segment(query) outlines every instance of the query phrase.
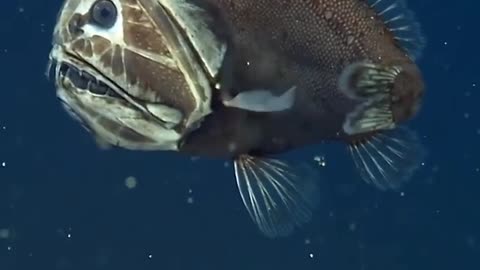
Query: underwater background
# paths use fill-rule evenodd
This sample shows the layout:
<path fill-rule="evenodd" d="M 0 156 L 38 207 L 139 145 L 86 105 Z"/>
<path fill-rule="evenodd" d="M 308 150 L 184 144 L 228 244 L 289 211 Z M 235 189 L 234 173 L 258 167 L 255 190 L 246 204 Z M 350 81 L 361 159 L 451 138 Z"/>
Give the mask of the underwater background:
<path fill-rule="evenodd" d="M 409 125 L 419 133 L 428 151 L 428 156 L 415 178 L 400 192 L 382 192 L 364 183 L 357 174 L 345 148 L 338 145 L 321 145 L 292 152 L 289 157 L 317 162 L 320 158 L 321 207 L 315 212 L 312 221 L 289 237 L 271 240 L 260 234 L 242 204 L 233 176 L 231 165 L 223 161 L 193 158 L 175 153 L 137 152 L 116 149 L 105 151 L 98 148 L 90 135 L 63 110 L 55 95 L 54 85 L 45 76 L 52 31 L 62 0 L 10 0 L 1 2 L 0 18 L 0 270 L 4 270 L 135 269 L 259 270 L 276 269 L 359 270 L 480 269 L 480 109 L 479 2 L 467 0 L 447 1 L 422 0 L 408 1 L 421 24 L 428 43 L 419 64 L 423 70 L 427 85 L 425 101 L 420 114 Z"/>

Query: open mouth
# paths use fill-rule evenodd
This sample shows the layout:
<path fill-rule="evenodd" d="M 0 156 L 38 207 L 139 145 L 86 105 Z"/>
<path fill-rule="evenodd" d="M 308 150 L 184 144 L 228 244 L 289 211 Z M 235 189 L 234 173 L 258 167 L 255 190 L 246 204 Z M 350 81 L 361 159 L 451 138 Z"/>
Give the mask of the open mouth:
<path fill-rule="evenodd" d="M 103 96 L 108 96 L 116 98 L 123 98 L 118 94 L 106 84 L 96 78 L 96 77 L 84 70 L 81 70 L 75 66 L 67 62 L 58 63 L 59 67 L 59 74 L 57 75 L 60 82 L 65 83 L 65 80 L 67 77 L 77 90 L 82 91 L 87 91 L 93 94 Z"/>

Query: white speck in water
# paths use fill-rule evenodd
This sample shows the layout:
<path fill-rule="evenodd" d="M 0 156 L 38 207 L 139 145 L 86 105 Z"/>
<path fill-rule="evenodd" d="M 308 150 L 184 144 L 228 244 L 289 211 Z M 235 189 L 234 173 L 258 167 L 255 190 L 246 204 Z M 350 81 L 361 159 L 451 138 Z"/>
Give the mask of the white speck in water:
<path fill-rule="evenodd" d="M 10 230 L 6 228 L 2 228 L 1 230 L 0 228 L 0 239 L 8 239 L 10 236 Z"/>
<path fill-rule="evenodd" d="M 404 191 L 403 193 L 402 191 L 400 194 L 401 197 L 404 197 L 405 195 Z"/>
<path fill-rule="evenodd" d="M 69 232 L 67 235 L 67 238 L 71 238 L 71 234 Z"/>
<path fill-rule="evenodd" d="M 7 246 L 7 250 L 10 251 L 13 249 L 11 246 Z"/>
<path fill-rule="evenodd" d="M 315 156 L 314 159 L 318 164 L 319 166 L 324 167 L 326 166 L 326 160 L 324 156 Z"/>
<path fill-rule="evenodd" d="M 314 258 L 314 254 L 312 253 L 310 253 L 309 256 L 310 258 Z"/>
<path fill-rule="evenodd" d="M 307 245 L 311 244 L 311 240 L 308 238 L 307 237 L 304 241 L 305 245 Z"/>
<path fill-rule="evenodd" d="M 190 188 L 188 191 L 189 196 L 187 198 L 187 203 L 189 204 L 193 204 L 194 202 L 194 197 L 192 196 L 193 192 L 192 188 L 191 190 Z"/>
<path fill-rule="evenodd" d="M 125 185 L 128 189 L 132 189 L 136 188 L 137 184 L 137 179 L 135 177 L 131 176 L 130 176 L 125 179 Z"/>
<path fill-rule="evenodd" d="M 1 165 L 2 167 L 6 167 L 6 162 L 2 162 Z"/>
<path fill-rule="evenodd" d="M 354 223 L 351 223 L 349 226 L 349 230 L 353 232 L 356 231 L 357 227 L 358 226 Z"/>
<path fill-rule="evenodd" d="M 153 255 L 152 257 L 152 254 L 149 254 L 148 257 L 150 259 L 152 259 Z"/>

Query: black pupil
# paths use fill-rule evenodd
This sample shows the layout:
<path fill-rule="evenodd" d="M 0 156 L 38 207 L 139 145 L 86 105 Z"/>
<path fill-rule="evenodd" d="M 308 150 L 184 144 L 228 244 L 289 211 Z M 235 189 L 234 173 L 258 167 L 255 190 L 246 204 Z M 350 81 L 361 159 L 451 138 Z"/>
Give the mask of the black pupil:
<path fill-rule="evenodd" d="M 115 5 L 109 0 L 100 0 L 95 3 L 92 10 L 92 19 L 94 23 L 102 27 L 106 28 L 110 28 L 115 24 L 117 17 L 117 10 Z"/>

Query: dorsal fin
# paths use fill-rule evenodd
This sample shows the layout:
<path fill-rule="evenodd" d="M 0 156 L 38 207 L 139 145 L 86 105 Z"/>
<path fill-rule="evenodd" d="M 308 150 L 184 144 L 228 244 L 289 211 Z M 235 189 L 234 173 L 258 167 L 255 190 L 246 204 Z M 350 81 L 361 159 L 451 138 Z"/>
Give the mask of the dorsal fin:
<path fill-rule="evenodd" d="M 400 48 L 404 49 L 412 60 L 415 60 L 420 57 L 423 50 L 426 44 L 426 40 L 421 30 L 421 26 L 417 21 L 413 12 L 408 8 L 405 0 L 366 0 L 367 2 L 377 13 L 384 21 L 387 27 L 394 36 Z"/>

